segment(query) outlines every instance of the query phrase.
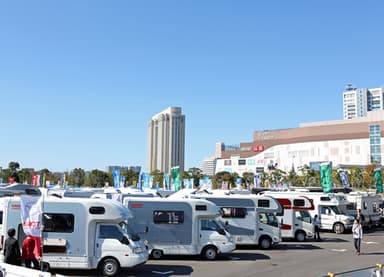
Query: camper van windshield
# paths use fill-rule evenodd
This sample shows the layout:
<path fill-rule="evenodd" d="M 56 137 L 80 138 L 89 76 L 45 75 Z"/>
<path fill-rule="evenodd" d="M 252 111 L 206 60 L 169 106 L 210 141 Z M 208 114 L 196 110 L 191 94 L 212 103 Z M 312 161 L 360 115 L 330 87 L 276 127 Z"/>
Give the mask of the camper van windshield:
<path fill-rule="evenodd" d="M 330 210 L 331 208 L 332 210 L 335 214 L 342 214 L 341 209 L 340 211 L 339 207 L 335 206 L 330 206 Z"/>
<path fill-rule="evenodd" d="M 134 241 L 139 241 L 140 239 L 139 235 L 130 228 L 127 223 L 123 221 L 124 222 L 120 222 L 119 224 L 124 232 L 128 237 L 129 238 Z"/>

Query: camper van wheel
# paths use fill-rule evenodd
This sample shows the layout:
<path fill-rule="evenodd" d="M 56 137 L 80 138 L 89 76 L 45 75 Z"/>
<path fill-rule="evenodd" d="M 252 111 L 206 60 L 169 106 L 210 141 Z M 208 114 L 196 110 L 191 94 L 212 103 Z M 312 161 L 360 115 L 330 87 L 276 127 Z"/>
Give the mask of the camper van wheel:
<path fill-rule="evenodd" d="M 341 223 L 335 223 L 333 227 L 333 231 L 337 234 L 341 234 L 344 233 L 345 229 L 344 225 Z"/>
<path fill-rule="evenodd" d="M 50 272 L 50 267 L 48 263 L 44 262 L 42 262 L 41 265 L 41 270 L 44 272 Z"/>
<path fill-rule="evenodd" d="M 263 236 L 260 239 L 259 244 L 261 248 L 265 250 L 266 249 L 272 248 L 271 247 L 271 239 L 269 237 Z"/>
<path fill-rule="evenodd" d="M 106 258 L 101 262 L 100 267 L 101 273 L 105 276 L 112 276 L 116 275 L 120 268 L 120 267 L 117 261 L 113 258 Z"/>
<path fill-rule="evenodd" d="M 158 249 L 153 249 L 155 250 L 152 250 L 151 254 L 154 259 L 159 259 L 163 256 L 163 252 L 162 251 Z"/>
<path fill-rule="evenodd" d="M 217 256 L 217 251 L 216 247 L 212 246 L 208 246 L 204 248 L 202 252 L 203 256 L 208 260 L 215 260 Z"/>
<path fill-rule="evenodd" d="M 305 241 L 306 237 L 306 236 L 305 232 L 301 231 L 300 231 L 296 232 L 296 233 L 295 237 L 298 242 L 302 242 Z"/>

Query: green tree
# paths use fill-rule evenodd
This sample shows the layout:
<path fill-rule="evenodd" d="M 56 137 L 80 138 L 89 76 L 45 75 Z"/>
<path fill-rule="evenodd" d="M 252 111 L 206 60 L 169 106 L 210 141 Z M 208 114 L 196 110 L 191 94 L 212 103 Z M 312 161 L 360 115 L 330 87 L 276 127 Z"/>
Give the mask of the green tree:
<path fill-rule="evenodd" d="M 21 183 L 30 184 L 32 183 L 32 174 L 30 170 L 25 169 L 21 169 L 18 173 L 19 177 L 19 180 Z"/>
<path fill-rule="evenodd" d="M 96 169 L 95 169 L 91 171 L 88 178 L 89 180 L 89 185 L 92 187 L 104 187 L 106 182 L 108 182 L 108 175 L 106 172 Z"/>
<path fill-rule="evenodd" d="M 76 186 L 80 186 L 84 184 L 85 178 L 85 171 L 82 169 L 80 168 L 76 168 L 72 170 L 69 175 L 68 180 L 69 183 L 72 184 Z"/>
<path fill-rule="evenodd" d="M 242 182 L 248 185 L 249 187 L 249 185 L 254 183 L 254 173 L 252 172 L 244 172 L 242 175 Z"/>
<path fill-rule="evenodd" d="M 128 169 L 128 170 L 121 172 L 122 176 L 125 176 L 126 180 L 125 181 L 127 186 L 137 186 L 138 181 L 139 177 L 139 172 L 138 172 Z"/>
<path fill-rule="evenodd" d="M 194 181 L 194 187 L 199 187 L 200 181 L 200 180 L 203 176 L 202 174 L 202 170 L 198 168 L 195 167 L 189 168 L 187 172 L 191 179 L 192 177 Z"/>
<path fill-rule="evenodd" d="M 164 177 L 164 173 L 157 169 L 154 170 L 149 174 L 153 176 L 153 186 L 157 186 L 155 185 L 158 184 L 160 188 L 162 186 Z"/>
<path fill-rule="evenodd" d="M 223 182 L 228 184 L 228 187 L 232 182 L 233 184 L 233 177 L 230 173 L 225 171 L 221 171 L 221 172 L 216 173 L 214 177 L 213 178 L 213 183 L 214 183 L 216 187 L 220 187 Z"/>

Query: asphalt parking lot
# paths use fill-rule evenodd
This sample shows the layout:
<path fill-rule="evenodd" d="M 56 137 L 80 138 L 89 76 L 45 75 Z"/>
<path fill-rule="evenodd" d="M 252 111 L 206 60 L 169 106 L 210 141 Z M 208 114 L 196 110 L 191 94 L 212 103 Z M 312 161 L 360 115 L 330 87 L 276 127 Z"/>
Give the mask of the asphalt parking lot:
<path fill-rule="evenodd" d="M 118 276 L 146 276 L 157 277 L 164 276 L 168 277 L 177 276 L 198 276 L 243 277 L 254 276 L 273 277 L 282 276 L 286 277 L 309 276 L 326 276 L 330 271 L 338 276 L 357 276 L 351 274 L 338 274 L 349 271 L 358 271 L 364 268 L 373 267 L 378 263 L 384 263 L 384 228 L 378 228 L 374 231 L 365 231 L 362 243 L 362 252 L 359 256 L 354 252 L 352 233 L 336 234 L 322 231 L 322 241 L 309 240 L 300 244 L 294 241 L 284 241 L 270 250 L 264 250 L 254 247 L 242 247 L 229 254 L 221 256 L 216 261 L 207 261 L 195 256 L 167 256 L 160 260 L 150 260 L 145 264 L 133 269 L 122 271 Z M 69 276 L 100 276 L 96 271 L 72 271 L 68 270 L 56 272 Z"/>

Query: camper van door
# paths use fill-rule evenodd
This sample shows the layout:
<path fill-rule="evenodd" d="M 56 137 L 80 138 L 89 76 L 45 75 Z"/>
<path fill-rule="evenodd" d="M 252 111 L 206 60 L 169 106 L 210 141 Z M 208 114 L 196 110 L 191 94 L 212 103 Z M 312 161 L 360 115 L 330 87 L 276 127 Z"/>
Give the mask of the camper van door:
<path fill-rule="evenodd" d="M 114 224 L 97 224 L 97 236 L 95 240 L 95 244 L 96 258 L 95 256 L 97 262 L 103 257 L 111 255 L 119 258 L 124 256 L 127 251 L 127 246 L 129 243 L 129 241 L 120 230 L 118 225 Z"/>

